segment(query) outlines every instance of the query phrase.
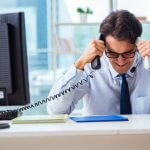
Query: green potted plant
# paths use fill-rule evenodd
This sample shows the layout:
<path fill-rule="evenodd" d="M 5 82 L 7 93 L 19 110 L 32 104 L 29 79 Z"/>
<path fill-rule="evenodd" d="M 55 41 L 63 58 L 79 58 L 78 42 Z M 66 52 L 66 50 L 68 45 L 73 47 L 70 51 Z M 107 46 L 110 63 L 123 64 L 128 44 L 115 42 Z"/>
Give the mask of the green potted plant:
<path fill-rule="evenodd" d="M 86 23 L 87 21 L 87 16 L 94 13 L 93 12 L 88 6 L 86 9 L 84 9 L 80 7 L 76 9 L 78 10 L 77 11 L 80 15 L 80 19 L 81 23 Z"/>

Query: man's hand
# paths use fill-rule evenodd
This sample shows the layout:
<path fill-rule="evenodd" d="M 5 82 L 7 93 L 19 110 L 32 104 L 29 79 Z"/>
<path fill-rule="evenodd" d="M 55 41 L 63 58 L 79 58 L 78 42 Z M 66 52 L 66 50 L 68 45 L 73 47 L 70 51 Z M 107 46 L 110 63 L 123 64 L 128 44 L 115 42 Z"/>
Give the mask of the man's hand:
<path fill-rule="evenodd" d="M 97 55 L 101 57 L 103 53 L 105 50 L 105 48 L 104 41 L 100 40 L 93 40 L 85 50 L 78 60 L 75 62 L 75 67 L 78 69 L 83 70 L 85 65 L 85 64 L 90 63 L 91 63 L 91 62 Z"/>
<path fill-rule="evenodd" d="M 146 40 L 144 41 L 139 41 L 137 44 L 137 48 L 139 51 L 139 52 L 143 58 L 147 55 L 148 56 L 150 56 L 150 40 Z"/>

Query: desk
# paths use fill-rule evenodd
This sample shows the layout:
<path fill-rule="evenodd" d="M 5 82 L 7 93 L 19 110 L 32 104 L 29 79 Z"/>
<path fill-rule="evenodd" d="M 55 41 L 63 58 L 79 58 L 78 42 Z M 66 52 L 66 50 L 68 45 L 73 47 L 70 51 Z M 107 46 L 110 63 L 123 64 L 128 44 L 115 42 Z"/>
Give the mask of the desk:
<path fill-rule="evenodd" d="M 66 123 L 62 123 L 56 124 L 57 123 L 49 124 L 29 124 L 19 125 L 21 124 L 11 125 L 11 129 L 0 130 L 0 149 L 3 150 L 31 150 L 29 149 L 36 150 L 93 150 L 150 150 L 150 115 L 133 115 L 131 116 L 127 116 L 130 120 L 127 122 L 106 122 L 84 123 L 76 123 L 70 120 Z"/>

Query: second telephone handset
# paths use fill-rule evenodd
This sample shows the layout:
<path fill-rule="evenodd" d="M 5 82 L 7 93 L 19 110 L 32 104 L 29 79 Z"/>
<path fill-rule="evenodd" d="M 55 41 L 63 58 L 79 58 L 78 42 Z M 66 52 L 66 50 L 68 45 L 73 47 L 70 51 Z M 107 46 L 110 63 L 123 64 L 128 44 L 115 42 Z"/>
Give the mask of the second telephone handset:
<path fill-rule="evenodd" d="M 99 69 L 101 68 L 101 66 L 100 57 L 98 56 L 97 56 L 92 60 L 91 65 L 92 69 L 96 69 L 94 70 Z M 99 40 L 103 40 L 105 43 L 105 39 L 103 35 L 102 34 L 99 36 Z"/>

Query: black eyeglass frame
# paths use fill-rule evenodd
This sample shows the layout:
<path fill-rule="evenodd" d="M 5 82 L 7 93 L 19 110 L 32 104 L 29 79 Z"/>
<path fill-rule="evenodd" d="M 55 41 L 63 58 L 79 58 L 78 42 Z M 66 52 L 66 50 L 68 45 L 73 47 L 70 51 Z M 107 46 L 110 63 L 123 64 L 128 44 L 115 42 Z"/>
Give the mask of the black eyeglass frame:
<path fill-rule="evenodd" d="M 108 58 L 119 58 L 117 57 L 122 56 L 122 58 L 133 58 L 134 57 L 136 52 L 138 52 L 137 46 L 136 46 L 131 50 L 127 52 L 121 53 L 119 53 L 113 52 L 109 50 L 106 48 L 105 53 Z M 110 53 L 114 55 L 115 56 L 111 56 L 107 54 L 111 54 Z"/>

